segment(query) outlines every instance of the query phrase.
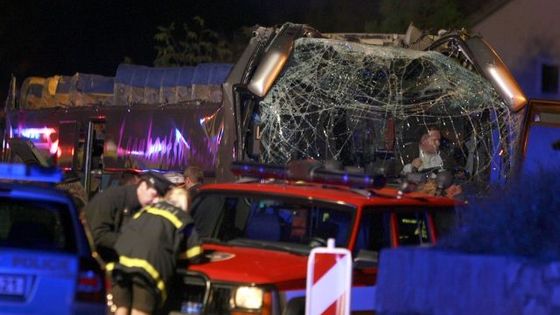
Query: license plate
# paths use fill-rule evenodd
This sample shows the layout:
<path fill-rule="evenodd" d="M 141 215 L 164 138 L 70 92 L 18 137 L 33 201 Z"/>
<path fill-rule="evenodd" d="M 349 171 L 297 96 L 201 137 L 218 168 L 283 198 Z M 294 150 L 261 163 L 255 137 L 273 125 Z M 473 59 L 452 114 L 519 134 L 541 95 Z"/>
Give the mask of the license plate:
<path fill-rule="evenodd" d="M 25 279 L 23 276 L 5 275 L 0 275 L 0 295 L 23 295 L 25 291 Z"/>

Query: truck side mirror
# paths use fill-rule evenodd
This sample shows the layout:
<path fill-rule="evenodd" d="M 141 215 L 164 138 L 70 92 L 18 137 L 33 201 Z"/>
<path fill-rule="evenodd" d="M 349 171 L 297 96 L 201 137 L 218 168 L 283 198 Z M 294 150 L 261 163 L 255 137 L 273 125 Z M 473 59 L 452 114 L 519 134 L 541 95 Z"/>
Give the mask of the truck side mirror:
<path fill-rule="evenodd" d="M 527 99 L 519 85 L 512 74 L 494 50 L 480 37 L 472 37 L 466 41 L 466 44 L 479 69 L 490 82 L 511 110 L 516 112 L 523 108 L 527 103 Z"/>

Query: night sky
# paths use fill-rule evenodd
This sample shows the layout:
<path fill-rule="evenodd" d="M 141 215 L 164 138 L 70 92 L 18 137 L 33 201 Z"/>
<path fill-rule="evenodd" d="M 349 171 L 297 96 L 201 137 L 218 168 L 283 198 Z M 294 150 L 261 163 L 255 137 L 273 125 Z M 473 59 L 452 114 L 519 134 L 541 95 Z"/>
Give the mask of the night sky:
<path fill-rule="evenodd" d="M 71 75 L 77 72 L 99 74 L 113 76 L 118 65 L 128 56 L 135 64 L 152 65 L 156 54 L 154 38 L 158 25 L 168 26 L 172 21 L 179 25 L 191 22 L 193 16 L 200 16 L 206 20 L 208 27 L 225 35 L 243 26 L 263 25 L 268 26 L 290 21 L 309 24 L 324 32 L 363 32 L 366 21 L 376 20 L 380 0 L 165 0 L 155 1 L 107 0 L 2 0 L 0 4 L 0 97 L 4 97 L 8 88 L 10 74 L 14 74 L 20 84 L 26 76 L 51 76 L 56 74 Z"/>
<path fill-rule="evenodd" d="M 252 0 L 158 1 L 102 1 L 60 0 L 43 1 L 23 0 L 4 0 L 0 7 L 0 33 L 2 44 L 0 51 L 2 62 L 2 81 L 13 71 L 17 76 L 65 74 L 70 75 L 76 72 L 96 73 L 108 75 L 113 75 L 117 66 L 127 55 L 137 64 L 151 65 L 155 56 L 153 37 L 158 25 L 168 25 L 172 22 L 179 24 L 191 21 L 192 17 L 198 15 L 205 19 L 209 28 L 225 33 L 243 26 L 251 26 L 257 24 L 268 26 L 286 21 L 302 22 L 321 13 L 308 11 L 314 8 L 321 9 L 321 3 L 328 0 L 294 0 L 274 1 Z M 363 30 L 363 22 L 355 20 L 348 30 L 359 31 Z M 348 8 L 354 8 L 362 2 L 373 2 L 361 0 L 357 1 L 348 1 Z"/>
<path fill-rule="evenodd" d="M 172 22 L 189 22 L 192 16 L 199 15 L 207 19 L 209 27 L 218 26 L 222 29 L 241 26 L 244 22 L 241 13 L 233 9 L 235 1 L 156 1 L 149 2 L 129 1 L 82 1 L 72 0 L 40 1 L 24 0 L 18 1 L 8 0 L 8 10 L 2 10 L 4 17 L 0 30 L 2 38 L 2 72 L 12 69 L 18 75 L 35 75 L 72 74 L 76 72 L 82 72 L 112 75 L 121 61 L 128 55 L 135 63 L 151 65 L 155 55 L 153 36 L 158 25 L 167 25 Z"/>

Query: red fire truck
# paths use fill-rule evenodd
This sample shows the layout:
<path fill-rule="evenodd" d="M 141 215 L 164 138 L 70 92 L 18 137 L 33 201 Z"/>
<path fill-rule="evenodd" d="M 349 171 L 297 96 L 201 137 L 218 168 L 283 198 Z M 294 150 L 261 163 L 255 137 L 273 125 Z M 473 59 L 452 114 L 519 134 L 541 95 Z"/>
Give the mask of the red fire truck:
<path fill-rule="evenodd" d="M 194 202 L 192 211 L 204 242 L 204 249 L 208 262 L 179 269 L 180 277 L 171 292 L 177 293 L 169 303 L 169 310 L 186 314 L 304 314 L 306 275 L 308 254 L 313 247 L 326 245 L 327 239 L 333 238 L 337 247 L 349 248 L 354 258 L 353 281 L 351 304 L 353 314 L 373 314 L 373 306 L 378 258 L 381 249 L 402 246 L 424 246 L 434 244 L 439 237 L 452 227 L 455 207 L 462 205 L 459 201 L 416 192 L 406 193 L 395 187 L 384 187 L 382 178 L 327 169 L 315 161 L 300 161 L 283 167 L 246 163 L 234 163 L 233 172 L 244 179 L 237 182 L 204 185 Z"/>

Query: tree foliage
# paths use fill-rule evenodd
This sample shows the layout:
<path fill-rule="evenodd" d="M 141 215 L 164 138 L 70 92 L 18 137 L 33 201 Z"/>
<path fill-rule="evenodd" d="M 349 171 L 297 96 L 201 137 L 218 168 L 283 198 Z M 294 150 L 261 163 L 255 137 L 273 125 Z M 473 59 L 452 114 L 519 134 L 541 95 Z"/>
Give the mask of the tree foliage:
<path fill-rule="evenodd" d="M 154 39 L 156 43 L 155 47 L 157 55 L 154 61 L 154 66 L 185 66 L 208 62 L 230 62 L 233 54 L 226 40 L 213 30 L 206 28 L 204 19 L 197 16 L 192 19 L 192 24 L 183 23 L 181 29 L 176 29 L 174 22 L 167 26 L 158 26 Z"/>
<path fill-rule="evenodd" d="M 455 29 L 464 27 L 466 22 L 466 18 L 459 6 L 457 0 L 433 0 L 429 1 L 421 0 L 381 0 L 379 11 L 380 15 L 380 21 L 366 23 L 365 31 L 369 32 L 402 33 L 406 30 L 409 24 L 412 23 L 421 29 L 429 30 L 450 29 Z"/>

